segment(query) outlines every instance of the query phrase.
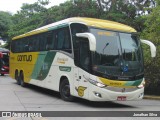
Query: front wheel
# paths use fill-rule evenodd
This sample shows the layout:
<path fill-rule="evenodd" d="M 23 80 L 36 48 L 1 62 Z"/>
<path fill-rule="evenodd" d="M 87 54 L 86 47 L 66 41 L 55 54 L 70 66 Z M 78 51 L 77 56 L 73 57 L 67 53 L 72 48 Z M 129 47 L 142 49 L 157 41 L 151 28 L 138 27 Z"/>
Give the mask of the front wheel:
<path fill-rule="evenodd" d="M 69 102 L 73 101 L 74 97 L 72 95 L 71 97 L 70 91 L 70 87 L 69 83 L 67 79 L 65 79 L 61 82 L 60 87 L 60 92 L 61 98 L 65 101 L 71 101 Z"/>

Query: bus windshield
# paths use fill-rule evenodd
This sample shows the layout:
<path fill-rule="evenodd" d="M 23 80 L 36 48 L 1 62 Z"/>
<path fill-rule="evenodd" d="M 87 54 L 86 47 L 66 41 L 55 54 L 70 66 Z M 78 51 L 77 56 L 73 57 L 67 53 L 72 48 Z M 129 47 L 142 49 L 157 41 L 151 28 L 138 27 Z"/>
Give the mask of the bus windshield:
<path fill-rule="evenodd" d="M 118 32 L 110 31 L 99 29 L 91 28 L 90 31 L 95 35 L 96 39 L 96 51 L 94 52 L 92 52 L 92 63 L 93 73 L 98 75 L 112 79 L 135 80 L 136 79 L 142 78 L 143 74 L 143 64 L 142 53 L 141 49 L 140 42 L 137 36 L 133 34 L 129 33 L 122 33 Z"/>
<path fill-rule="evenodd" d="M 7 52 L 5 53 L 4 51 L 3 56 L 4 57 L 0 57 L 0 61 L 1 65 L 5 66 L 9 66 L 9 56 Z"/>

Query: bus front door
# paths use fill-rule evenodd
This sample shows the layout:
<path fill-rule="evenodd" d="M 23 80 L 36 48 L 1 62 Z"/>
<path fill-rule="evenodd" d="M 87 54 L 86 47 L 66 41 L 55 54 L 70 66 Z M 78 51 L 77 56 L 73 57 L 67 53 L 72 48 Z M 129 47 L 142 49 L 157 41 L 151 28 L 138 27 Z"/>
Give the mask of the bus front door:
<path fill-rule="evenodd" d="M 77 93 L 76 95 L 80 97 L 86 98 L 87 100 L 88 96 L 88 84 L 89 84 L 87 79 L 89 78 L 89 71 L 88 73 L 89 69 L 89 44 L 88 40 L 80 40 L 79 43 L 79 58 L 78 62 L 79 60 L 79 64 L 78 66 L 80 67 L 75 68 L 75 79 L 76 83 L 75 84 L 75 88 Z"/>

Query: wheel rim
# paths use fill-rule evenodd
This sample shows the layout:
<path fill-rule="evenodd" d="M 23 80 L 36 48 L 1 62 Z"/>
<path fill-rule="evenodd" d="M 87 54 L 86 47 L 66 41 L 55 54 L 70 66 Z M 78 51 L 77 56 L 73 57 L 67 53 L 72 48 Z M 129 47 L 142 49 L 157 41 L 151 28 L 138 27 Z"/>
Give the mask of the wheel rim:
<path fill-rule="evenodd" d="M 68 98 L 70 95 L 70 89 L 69 85 L 65 85 L 62 90 L 62 92 L 64 96 L 64 97 Z"/>

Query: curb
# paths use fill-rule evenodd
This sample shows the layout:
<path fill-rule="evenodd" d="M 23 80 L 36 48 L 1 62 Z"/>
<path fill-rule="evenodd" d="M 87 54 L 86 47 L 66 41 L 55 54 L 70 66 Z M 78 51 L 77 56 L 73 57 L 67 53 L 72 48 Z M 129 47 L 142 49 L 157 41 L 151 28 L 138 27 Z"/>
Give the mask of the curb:
<path fill-rule="evenodd" d="M 145 99 L 157 100 L 160 100 L 160 96 L 152 96 L 146 95 L 142 98 Z"/>

